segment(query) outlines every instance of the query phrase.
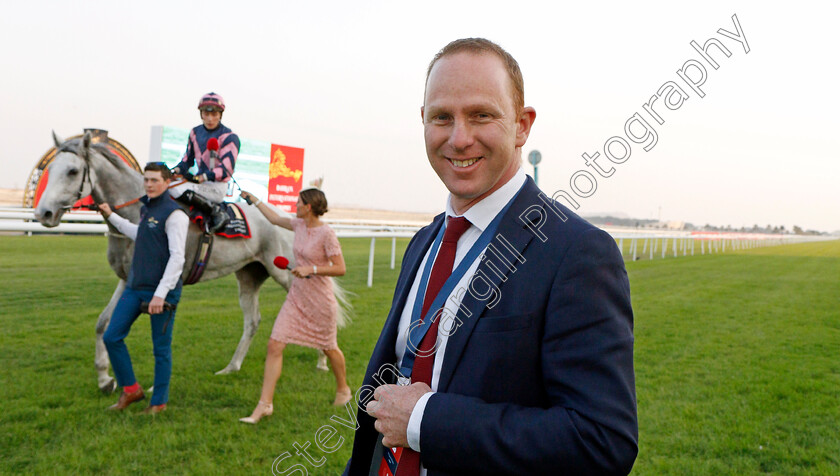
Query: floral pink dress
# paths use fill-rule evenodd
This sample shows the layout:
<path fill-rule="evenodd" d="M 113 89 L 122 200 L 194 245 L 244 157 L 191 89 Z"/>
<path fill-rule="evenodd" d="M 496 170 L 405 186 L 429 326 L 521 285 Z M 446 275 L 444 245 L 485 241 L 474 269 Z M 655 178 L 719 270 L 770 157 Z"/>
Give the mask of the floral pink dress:
<path fill-rule="evenodd" d="M 336 318 L 338 307 L 333 291 L 332 277 L 318 275 L 312 275 L 307 279 L 294 278 L 285 301 L 275 321 L 270 338 L 275 340 L 324 350 L 337 349 L 337 339 Z M 326 224 L 312 228 L 307 227 L 304 220 L 297 218 L 291 218 L 292 229 L 295 233 L 293 248 L 296 266 L 329 266 L 331 257 L 341 255 L 341 248 L 334 231 Z"/>

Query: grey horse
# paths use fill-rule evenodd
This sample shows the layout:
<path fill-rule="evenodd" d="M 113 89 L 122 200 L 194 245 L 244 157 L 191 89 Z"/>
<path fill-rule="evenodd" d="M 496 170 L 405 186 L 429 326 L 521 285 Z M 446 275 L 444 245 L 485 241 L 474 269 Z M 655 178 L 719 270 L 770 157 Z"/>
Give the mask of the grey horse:
<path fill-rule="evenodd" d="M 106 143 L 92 143 L 90 132 L 77 139 L 62 141 L 53 133 L 57 153 L 48 167 L 48 181 L 35 210 L 35 216 L 41 224 L 47 227 L 57 227 L 63 214 L 80 198 L 92 195 L 96 203 L 123 204 L 144 195 L 143 176 L 110 151 Z M 293 278 L 290 272 L 272 265 L 276 256 L 292 257 L 293 232 L 271 225 L 255 207 L 243 206 L 243 211 L 248 221 L 252 237 L 248 239 L 241 238 L 225 239 L 218 237 L 214 242 L 211 257 L 199 282 L 212 280 L 234 272 L 238 281 L 239 301 L 244 320 L 242 336 L 228 365 L 216 374 L 223 374 L 239 371 L 261 319 L 259 308 L 259 289 L 269 276 L 288 290 Z M 120 280 L 108 304 L 99 316 L 96 327 L 95 364 L 99 389 L 109 393 L 116 389 L 116 382 L 109 374 L 109 361 L 102 337 L 110 321 L 111 315 L 124 289 L 133 253 L 133 242 L 109 225 L 107 260 Z M 186 246 L 186 259 L 183 278 L 191 271 L 201 232 L 195 224 L 191 224 Z M 345 292 L 338 283 L 334 283 L 334 291 L 339 304 L 336 319 L 340 328 L 348 321 L 349 303 Z M 114 211 L 135 224 L 139 221 L 141 203 L 134 203 Z"/>

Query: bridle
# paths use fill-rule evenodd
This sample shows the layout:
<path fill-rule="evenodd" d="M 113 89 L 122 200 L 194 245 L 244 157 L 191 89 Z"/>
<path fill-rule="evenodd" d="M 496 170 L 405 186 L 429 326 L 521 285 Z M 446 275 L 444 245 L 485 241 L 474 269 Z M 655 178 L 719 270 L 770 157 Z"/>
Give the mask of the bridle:
<path fill-rule="evenodd" d="M 90 195 L 93 199 L 94 203 L 93 205 L 84 205 L 80 208 L 92 210 L 98 210 L 99 202 L 94 195 L 95 189 L 91 172 L 89 161 L 83 160 L 84 166 L 83 174 L 78 191 L 75 198 L 70 205 L 61 208 L 64 210 L 69 210 L 73 208 L 73 204 L 81 200 L 84 196 L 84 188 L 86 184 L 90 186 Z M 63 145 L 56 151 L 56 156 L 63 152 L 69 152 L 79 157 L 79 150 L 74 150 L 68 146 Z"/>

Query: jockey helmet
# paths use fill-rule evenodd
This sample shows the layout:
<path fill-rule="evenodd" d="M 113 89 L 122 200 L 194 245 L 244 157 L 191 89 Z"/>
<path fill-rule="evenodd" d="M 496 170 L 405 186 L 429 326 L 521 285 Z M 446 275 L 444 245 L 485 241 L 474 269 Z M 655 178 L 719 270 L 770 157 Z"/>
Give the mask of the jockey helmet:
<path fill-rule="evenodd" d="M 219 95 L 213 92 L 210 92 L 201 97 L 198 107 L 199 110 L 224 112 L 225 106 L 223 98 Z"/>

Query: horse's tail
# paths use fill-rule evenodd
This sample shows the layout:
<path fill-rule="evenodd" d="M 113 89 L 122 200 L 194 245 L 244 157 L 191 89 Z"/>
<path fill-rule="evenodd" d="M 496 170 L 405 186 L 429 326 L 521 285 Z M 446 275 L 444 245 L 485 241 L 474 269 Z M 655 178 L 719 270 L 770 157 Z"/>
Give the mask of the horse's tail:
<path fill-rule="evenodd" d="M 338 304 L 338 307 L 336 315 L 337 328 L 343 328 L 352 322 L 353 307 L 350 301 L 350 296 L 355 294 L 343 288 L 338 280 L 334 278 L 333 281 L 333 292 Z"/>

